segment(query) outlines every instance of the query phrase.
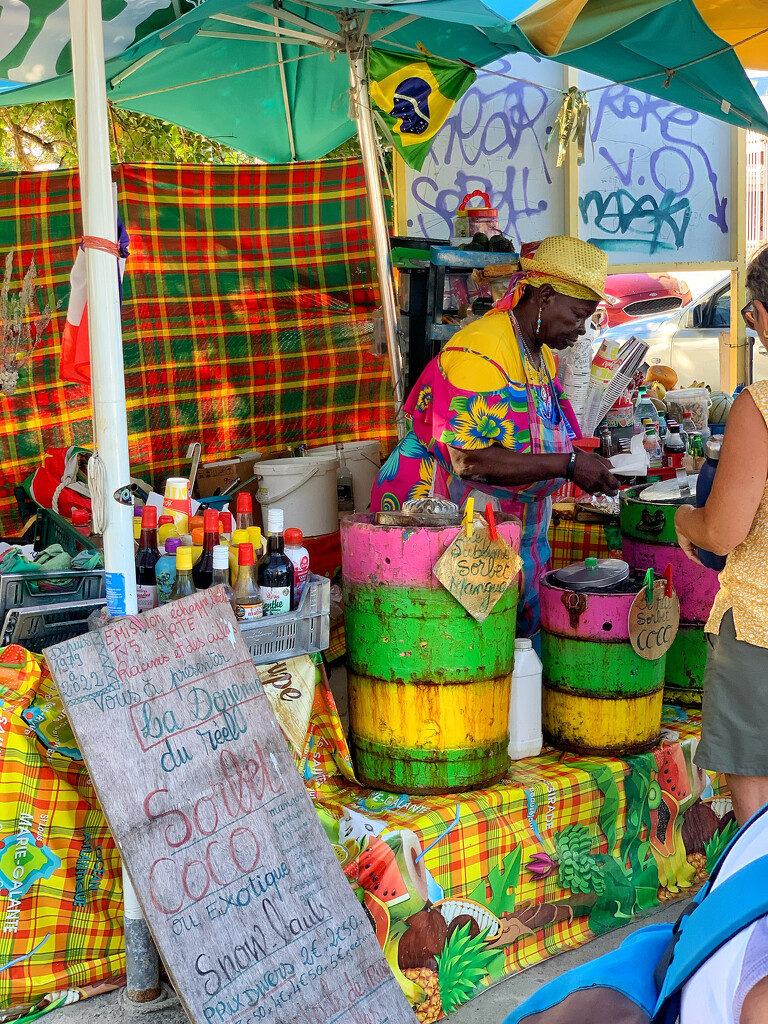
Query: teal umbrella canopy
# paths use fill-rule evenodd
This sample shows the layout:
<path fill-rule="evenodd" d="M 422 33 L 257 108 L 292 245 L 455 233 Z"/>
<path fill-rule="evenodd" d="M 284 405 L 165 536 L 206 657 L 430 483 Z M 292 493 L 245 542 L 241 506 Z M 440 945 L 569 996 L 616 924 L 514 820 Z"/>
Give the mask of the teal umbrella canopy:
<path fill-rule="evenodd" d="M 108 98 L 116 106 L 152 115 L 198 132 L 269 162 L 312 159 L 326 154 L 356 133 L 349 109 L 350 60 L 369 46 L 418 58 L 423 52 L 480 66 L 517 51 L 543 56 L 637 88 L 737 125 L 768 134 L 768 115 L 733 51 L 706 26 L 691 0 L 581 0 L 579 12 L 555 52 L 542 52 L 524 32 L 532 17 L 530 0 L 413 0 L 401 3 L 361 0 L 346 5 L 330 0 L 301 4 L 290 0 L 207 0 L 194 6 L 187 0 L 139 0 L 127 5 L 121 0 L 103 0 Z M 69 97 L 72 93 L 66 45 L 44 47 L 32 33 L 7 53 L 2 39 L 8 13 L 26 5 L 18 0 L 0 14 L 0 75 L 28 85 L 0 93 L 0 105 Z M 560 2 L 534 4 L 539 23 L 563 10 Z M 26 0 L 32 8 L 39 3 L 66 11 L 60 0 Z M 126 25 L 126 9 L 134 8 L 134 26 Z"/>
<path fill-rule="evenodd" d="M 307 5 L 287 1 L 277 4 L 229 0 L 207 0 L 161 30 L 152 33 L 106 63 L 108 99 L 115 106 L 149 114 L 180 125 L 270 162 L 313 159 L 324 155 L 355 134 L 356 126 L 350 115 L 350 71 L 347 53 L 357 56 L 363 46 L 377 46 L 421 59 L 423 46 L 429 53 L 483 65 L 527 45 L 523 34 L 514 28 L 513 19 L 531 4 L 526 0 L 501 0 L 492 7 L 476 0 L 445 0 L 388 7 L 359 0 L 350 8 L 325 0 Z M 71 76 L 65 75 L 2 95 L 2 105 L 72 96 Z M 501 42 L 490 41 L 486 29 L 496 27 Z M 505 36 L 508 30 L 515 39 L 511 44 Z M 0 63 L 0 76 L 10 71 Z"/>

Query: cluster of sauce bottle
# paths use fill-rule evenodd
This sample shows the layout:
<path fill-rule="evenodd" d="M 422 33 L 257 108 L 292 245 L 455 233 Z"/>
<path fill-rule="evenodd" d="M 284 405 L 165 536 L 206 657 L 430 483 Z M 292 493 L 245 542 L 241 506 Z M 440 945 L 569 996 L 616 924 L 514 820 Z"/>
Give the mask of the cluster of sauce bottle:
<path fill-rule="evenodd" d="M 156 507 L 147 505 L 142 509 L 136 557 L 137 604 L 140 612 L 214 586 L 224 586 L 239 622 L 246 624 L 266 615 L 282 614 L 298 607 L 309 576 L 309 556 L 300 530 L 284 529 L 283 510 L 274 508 L 269 510 L 266 544 L 262 539 L 261 528 L 253 525 L 252 496 L 242 491 L 237 498 L 234 531 L 231 513 L 207 508 L 202 517 L 202 528 L 190 519 L 191 533 L 179 536 L 172 516 L 158 516 Z"/>

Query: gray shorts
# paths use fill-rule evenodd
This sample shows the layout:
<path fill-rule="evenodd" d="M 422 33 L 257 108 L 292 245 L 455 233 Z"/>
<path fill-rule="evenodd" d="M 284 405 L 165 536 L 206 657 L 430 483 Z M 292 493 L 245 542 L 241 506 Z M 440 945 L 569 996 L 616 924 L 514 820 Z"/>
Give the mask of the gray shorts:
<path fill-rule="evenodd" d="M 719 635 L 707 634 L 709 649 L 703 688 L 702 715 L 702 736 L 694 757 L 695 762 L 699 767 L 712 771 L 749 776 L 768 776 L 768 650 L 736 639 L 733 613 L 729 609 L 722 618 Z"/>

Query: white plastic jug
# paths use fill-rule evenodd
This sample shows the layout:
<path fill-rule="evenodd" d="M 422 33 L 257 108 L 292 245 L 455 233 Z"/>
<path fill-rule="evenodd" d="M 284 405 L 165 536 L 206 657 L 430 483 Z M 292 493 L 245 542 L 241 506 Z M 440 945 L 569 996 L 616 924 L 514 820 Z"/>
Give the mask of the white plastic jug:
<path fill-rule="evenodd" d="M 379 440 L 344 442 L 342 446 L 345 461 L 352 475 L 355 513 L 367 513 L 370 509 L 372 488 L 376 480 L 381 464 L 381 449 Z M 309 454 L 313 456 L 336 456 L 336 445 L 327 445 L 310 449 Z"/>
<path fill-rule="evenodd" d="M 538 755 L 542 748 L 542 664 L 533 648 L 531 640 L 526 638 L 516 638 L 515 643 L 514 671 L 511 680 L 509 723 L 509 739 L 508 753 L 511 759 L 515 760 Z"/>

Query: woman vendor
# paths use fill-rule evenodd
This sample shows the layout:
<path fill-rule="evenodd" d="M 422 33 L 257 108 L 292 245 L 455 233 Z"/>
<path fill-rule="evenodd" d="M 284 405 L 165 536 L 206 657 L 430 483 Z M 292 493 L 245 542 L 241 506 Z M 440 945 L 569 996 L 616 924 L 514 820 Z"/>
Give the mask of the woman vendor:
<path fill-rule="evenodd" d="M 449 498 L 463 508 L 467 497 L 478 491 L 476 506 L 490 500 L 499 511 L 516 515 L 522 521 L 521 552 L 523 566 L 518 613 L 518 636 L 534 636 L 539 630 L 538 582 L 550 557 L 548 534 L 551 515 L 551 495 L 567 479 L 589 493 L 617 493 L 619 486 L 605 458 L 573 449 L 572 440 L 581 436 L 575 416 L 558 380 L 552 350 L 565 350 L 585 334 L 585 324 L 604 295 L 608 256 L 594 246 L 569 236 L 555 236 L 544 239 L 530 258 L 521 258 L 521 271 L 512 278 L 507 294 L 488 315 L 459 331 L 427 366 L 404 406 L 413 426 L 382 467 L 372 492 L 371 511 L 399 509 L 406 500 L 434 495 Z"/>

